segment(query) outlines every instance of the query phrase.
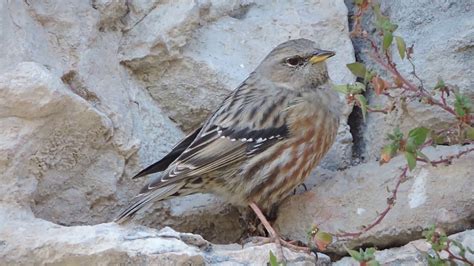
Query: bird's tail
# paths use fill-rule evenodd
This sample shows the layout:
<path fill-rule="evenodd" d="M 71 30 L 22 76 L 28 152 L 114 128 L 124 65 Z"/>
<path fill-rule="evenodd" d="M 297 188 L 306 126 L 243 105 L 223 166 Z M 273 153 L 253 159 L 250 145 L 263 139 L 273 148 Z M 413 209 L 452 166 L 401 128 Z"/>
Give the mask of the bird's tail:
<path fill-rule="evenodd" d="M 122 223 L 133 217 L 139 210 L 143 208 L 148 204 L 154 201 L 157 201 L 165 199 L 179 191 L 184 185 L 184 183 L 175 183 L 177 184 L 172 184 L 162 187 L 158 188 L 142 193 L 138 194 L 132 201 L 127 208 L 121 211 L 119 215 L 113 221 L 117 223 Z"/>

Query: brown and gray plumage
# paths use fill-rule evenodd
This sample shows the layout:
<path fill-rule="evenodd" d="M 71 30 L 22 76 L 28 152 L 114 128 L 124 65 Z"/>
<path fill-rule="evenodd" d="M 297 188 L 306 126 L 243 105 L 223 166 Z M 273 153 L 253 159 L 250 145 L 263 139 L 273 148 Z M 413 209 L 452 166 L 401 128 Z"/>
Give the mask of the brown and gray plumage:
<path fill-rule="evenodd" d="M 335 53 L 318 49 L 312 41 L 305 39 L 297 39 L 284 42 L 274 49 L 249 76 L 246 80 L 233 91 L 204 123 L 201 128 L 195 130 L 175 146 L 172 151 L 161 160 L 138 173 L 134 178 L 162 171 L 160 176 L 152 180 L 143 188 L 130 205 L 115 220 L 120 222 L 125 220 L 149 203 L 174 197 L 198 193 L 213 193 L 219 195 L 236 206 L 248 206 L 252 202 L 265 211 L 283 199 L 304 180 L 327 152 L 333 143 L 338 129 L 340 108 L 337 94 L 330 87 L 325 61 Z"/>

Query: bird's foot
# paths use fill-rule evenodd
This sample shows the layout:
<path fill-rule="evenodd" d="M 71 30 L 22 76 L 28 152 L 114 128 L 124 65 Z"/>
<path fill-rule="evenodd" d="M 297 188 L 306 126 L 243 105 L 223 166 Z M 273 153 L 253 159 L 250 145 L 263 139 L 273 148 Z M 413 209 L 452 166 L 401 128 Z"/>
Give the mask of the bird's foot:
<path fill-rule="evenodd" d="M 293 251 L 299 252 L 303 251 L 308 253 L 312 250 L 310 248 L 301 246 L 295 245 L 296 241 L 287 241 L 283 239 L 277 234 L 275 230 L 270 224 L 259 208 L 255 203 L 251 202 L 249 205 L 255 213 L 264 226 L 268 233 L 269 237 L 251 237 L 250 240 L 256 240 L 257 243 L 261 244 L 272 243 L 272 242 L 276 244 L 277 248 L 276 252 L 276 256 L 278 261 L 285 262 L 286 260 L 284 256 L 282 247 L 286 247 Z"/>

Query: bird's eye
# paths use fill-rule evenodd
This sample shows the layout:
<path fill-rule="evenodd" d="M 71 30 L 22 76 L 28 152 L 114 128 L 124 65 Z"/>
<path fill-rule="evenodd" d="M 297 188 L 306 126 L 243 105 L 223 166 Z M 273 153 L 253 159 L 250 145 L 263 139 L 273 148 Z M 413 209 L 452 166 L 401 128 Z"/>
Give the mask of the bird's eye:
<path fill-rule="evenodd" d="M 286 63 L 290 66 L 294 67 L 300 65 L 302 61 L 301 57 L 297 56 L 295 57 L 291 57 L 286 59 Z"/>

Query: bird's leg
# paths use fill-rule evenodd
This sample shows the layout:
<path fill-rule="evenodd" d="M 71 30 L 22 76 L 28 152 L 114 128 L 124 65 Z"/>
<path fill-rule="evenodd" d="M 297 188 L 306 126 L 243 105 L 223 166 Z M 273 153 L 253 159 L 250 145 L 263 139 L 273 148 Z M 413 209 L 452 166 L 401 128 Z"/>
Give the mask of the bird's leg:
<path fill-rule="evenodd" d="M 269 240 L 274 241 L 277 247 L 276 256 L 279 261 L 283 261 L 284 257 L 282 247 L 280 240 L 280 238 L 275 231 L 268 221 L 265 216 L 257 205 L 253 202 L 252 201 L 249 205 L 263 225 L 271 238 L 267 240 Z M 266 241 L 269 242 L 271 241 Z"/>
<path fill-rule="evenodd" d="M 269 234 L 269 238 L 259 237 L 253 239 L 259 239 L 263 243 L 268 243 L 273 241 L 277 246 L 277 257 L 279 260 L 284 259 L 282 247 L 283 246 L 295 251 L 299 251 L 310 252 L 310 249 L 306 247 L 303 247 L 292 244 L 292 241 L 288 242 L 280 238 L 280 237 L 275 230 L 268 221 L 265 216 L 257 205 L 253 201 L 249 205 L 263 225 Z"/>

